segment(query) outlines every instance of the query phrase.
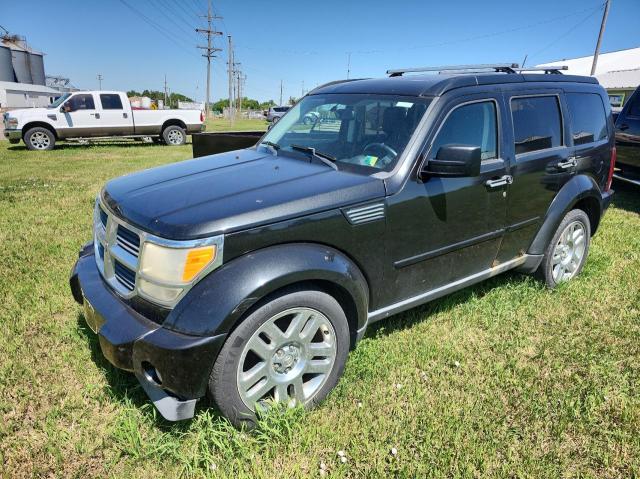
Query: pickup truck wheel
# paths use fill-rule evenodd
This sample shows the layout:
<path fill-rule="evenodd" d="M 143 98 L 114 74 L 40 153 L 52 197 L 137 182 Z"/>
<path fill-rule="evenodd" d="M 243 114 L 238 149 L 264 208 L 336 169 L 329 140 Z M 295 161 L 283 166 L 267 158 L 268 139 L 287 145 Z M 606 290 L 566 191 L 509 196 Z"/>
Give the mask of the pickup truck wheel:
<path fill-rule="evenodd" d="M 171 125 L 164 129 L 162 134 L 165 144 L 172 146 L 176 146 L 185 144 L 186 140 L 186 131 L 179 126 L 175 125 Z"/>
<path fill-rule="evenodd" d="M 220 410 L 236 427 L 254 427 L 256 419 L 256 412 L 267 408 L 270 401 L 278 401 L 290 405 L 301 405 L 310 408 L 322 401 L 336 384 L 343 371 L 349 348 L 349 331 L 346 317 L 338 302 L 328 294 L 312 290 L 294 290 L 282 294 L 254 310 L 228 337 L 214 365 L 209 384 L 209 393 Z"/>
<path fill-rule="evenodd" d="M 55 144 L 55 137 L 51 131 L 46 128 L 40 127 L 35 127 L 28 130 L 23 137 L 27 149 L 32 150 L 50 150 L 54 148 Z"/>
<path fill-rule="evenodd" d="M 575 208 L 567 214 L 560 224 L 546 250 L 541 265 L 536 273 L 546 284 L 550 288 L 554 288 L 560 283 L 569 281 L 580 273 L 586 261 L 590 244 L 590 220 L 584 211 Z"/>

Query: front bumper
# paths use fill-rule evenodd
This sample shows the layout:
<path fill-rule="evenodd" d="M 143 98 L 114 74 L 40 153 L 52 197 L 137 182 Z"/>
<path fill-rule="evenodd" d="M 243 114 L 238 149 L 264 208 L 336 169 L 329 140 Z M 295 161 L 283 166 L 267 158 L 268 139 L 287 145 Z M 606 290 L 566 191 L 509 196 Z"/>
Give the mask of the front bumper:
<path fill-rule="evenodd" d="M 84 308 L 85 319 L 90 328 L 97 333 L 103 356 L 116 367 L 134 373 L 145 391 L 165 419 L 174 421 L 193 417 L 196 400 L 205 395 L 208 381 L 214 361 L 222 346 L 226 335 L 206 336 L 192 336 L 171 331 L 139 314 L 121 299 L 103 280 L 97 268 L 92 245 L 88 244 L 83 248 L 71 274 L 70 283 L 73 296 Z"/>
<path fill-rule="evenodd" d="M 9 140 L 20 140 L 21 138 L 21 130 L 15 129 L 5 129 L 4 132 L 4 136 Z"/>

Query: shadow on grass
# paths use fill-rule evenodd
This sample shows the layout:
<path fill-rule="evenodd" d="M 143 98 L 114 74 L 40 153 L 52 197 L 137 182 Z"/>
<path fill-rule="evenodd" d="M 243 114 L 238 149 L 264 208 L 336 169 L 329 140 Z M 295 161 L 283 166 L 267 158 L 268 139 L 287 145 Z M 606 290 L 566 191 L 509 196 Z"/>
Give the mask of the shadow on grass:
<path fill-rule="evenodd" d="M 115 140 L 111 141 L 105 140 L 107 141 L 90 141 L 86 143 L 78 143 L 72 142 L 60 143 L 56 143 L 54 150 L 67 150 L 71 151 L 85 148 L 114 147 L 125 147 L 129 148 L 134 147 L 168 147 L 166 145 L 159 143 L 125 140 Z M 6 149 L 9 151 L 28 151 L 25 145 L 21 143 L 21 144 L 10 146 Z M 188 141 L 184 145 L 189 145 L 192 143 Z"/>
<path fill-rule="evenodd" d="M 525 281 L 527 275 L 513 271 L 508 271 L 492 278 L 449 294 L 437 299 L 374 323 L 368 327 L 365 337 L 370 337 L 386 336 L 398 331 L 406 329 L 428 320 L 431 315 L 441 312 L 447 312 L 460 305 L 467 302 L 472 298 L 481 298 L 493 290 L 508 283 Z"/>
<path fill-rule="evenodd" d="M 83 314 L 79 312 L 77 316 L 77 328 L 79 334 L 86 342 L 91 354 L 91 358 L 107 381 L 109 386 L 104 392 L 108 397 L 124 406 L 130 404 L 139 410 L 146 420 L 164 431 L 179 434 L 186 432 L 191 426 L 191 420 L 173 422 L 165 420 L 157 411 L 137 380 L 133 373 L 116 368 L 103 355 L 97 334 L 92 331 L 87 324 Z M 200 411 L 206 410 L 215 417 L 221 416 L 208 399 L 204 398 L 197 403 L 194 417 L 198 415 Z"/>
<path fill-rule="evenodd" d="M 613 197 L 612 204 L 621 209 L 635 213 L 640 213 L 640 187 L 627 183 L 615 180 L 614 179 L 613 188 L 615 192 Z"/>

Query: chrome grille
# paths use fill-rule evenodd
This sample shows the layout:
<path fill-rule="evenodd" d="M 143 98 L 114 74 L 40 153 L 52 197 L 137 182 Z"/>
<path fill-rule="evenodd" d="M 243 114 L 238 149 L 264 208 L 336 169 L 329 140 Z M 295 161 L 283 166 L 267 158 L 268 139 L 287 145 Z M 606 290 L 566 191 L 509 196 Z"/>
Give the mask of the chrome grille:
<path fill-rule="evenodd" d="M 138 273 L 138 258 L 140 254 L 141 240 L 140 234 L 133 228 L 118 218 L 111 214 L 97 201 L 94 216 L 94 242 L 97 266 L 103 277 L 118 293 L 125 297 L 130 297 L 136 294 L 136 289 Z"/>
<path fill-rule="evenodd" d="M 139 256 L 140 244 L 140 239 L 139 235 L 133 232 L 122 225 L 118 225 L 117 229 L 116 240 L 118 245 L 131 254 L 137 258 Z"/>

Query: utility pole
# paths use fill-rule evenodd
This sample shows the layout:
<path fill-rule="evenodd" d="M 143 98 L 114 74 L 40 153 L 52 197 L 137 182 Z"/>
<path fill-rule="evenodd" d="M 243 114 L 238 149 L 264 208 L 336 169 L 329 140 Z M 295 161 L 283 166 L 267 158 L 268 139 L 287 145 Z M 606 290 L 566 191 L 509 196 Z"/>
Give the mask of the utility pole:
<path fill-rule="evenodd" d="M 163 104 L 166 109 L 167 103 L 167 84 L 166 73 L 164 76 L 164 100 Z"/>
<path fill-rule="evenodd" d="M 283 98 L 283 80 L 281 80 L 280 85 L 280 99 L 279 106 L 282 106 Z"/>
<path fill-rule="evenodd" d="M 213 37 L 217 35 L 222 35 L 222 32 L 217 31 L 212 28 L 212 21 L 215 19 L 221 19 L 222 17 L 212 15 L 212 5 L 211 0 L 208 0 L 208 10 L 206 16 L 203 17 L 207 19 L 207 28 L 205 29 L 196 28 L 195 32 L 206 34 L 207 38 L 207 46 L 197 46 L 201 49 L 206 50 L 206 54 L 202 55 L 207 58 L 207 69 L 206 92 L 205 109 L 207 118 L 209 117 L 210 111 L 210 89 L 211 67 L 211 59 L 216 57 L 214 52 L 221 51 L 221 49 L 213 47 Z"/>
<path fill-rule="evenodd" d="M 229 94 L 228 112 L 230 121 L 233 123 L 235 118 L 235 114 L 233 106 L 233 65 L 234 61 L 233 56 L 233 50 L 232 39 L 231 35 L 228 35 L 228 96 Z"/>
<path fill-rule="evenodd" d="M 605 7 L 602 20 L 597 42 L 594 54 L 592 66 L 591 71 L 591 76 L 595 75 L 599 53 L 601 45 L 602 38 L 604 33 L 607 20 L 611 4 L 611 0 L 606 0 Z"/>
<path fill-rule="evenodd" d="M 99 90 L 102 90 L 102 84 L 103 76 L 100 74 L 98 74 L 97 77 L 97 79 L 99 83 Z"/>
<path fill-rule="evenodd" d="M 348 52 L 348 56 L 347 73 L 347 77 L 345 78 L 349 79 L 350 77 L 350 70 L 351 56 L 351 52 Z"/>

